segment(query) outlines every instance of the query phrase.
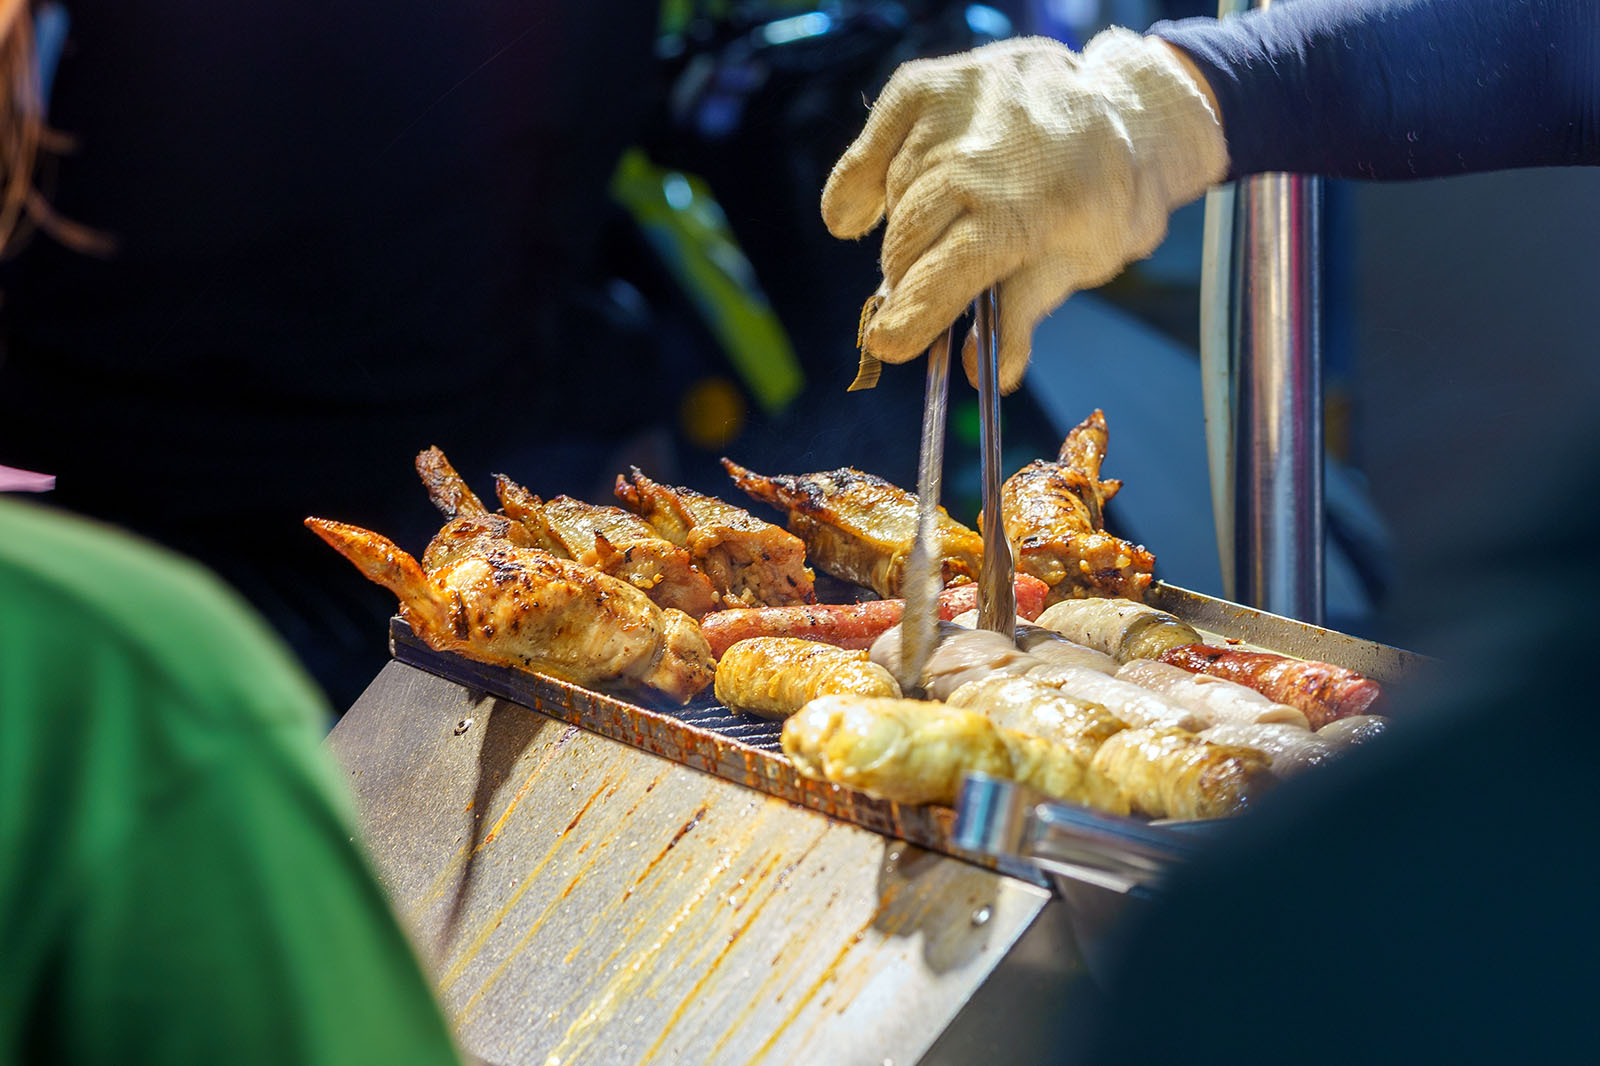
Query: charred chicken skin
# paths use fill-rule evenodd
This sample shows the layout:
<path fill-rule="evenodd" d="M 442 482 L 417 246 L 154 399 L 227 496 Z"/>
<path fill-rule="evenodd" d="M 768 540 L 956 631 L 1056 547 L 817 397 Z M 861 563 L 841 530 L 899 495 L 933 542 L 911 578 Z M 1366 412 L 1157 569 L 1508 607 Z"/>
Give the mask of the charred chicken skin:
<path fill-rule="evenodd" d="M 420 452 L 415 460 L 415 466 L 432 502 L 449 520 L 431 540 L 420 560 L 424 570 L 430 573 L 465 555 L 485 552 L 498 547 L 541 547 L 530 531 L 516 519 L 491 513 L 449 462 L 442 450 L 435 446 Z"/>
<path fill-rule="evenodd" d="M 478 516 L 490 514 L 488 509 L 449 462 L 442 450 L 435 445 L 419 453 L 415 460 L 415 468 L 427 491 L 430 499 L 447 518 L 453 519 L 460 516 Z"/>
<path fill-rule="evenodd" d="M 480 661 L 523 668 L 577 684 L 605 688 L 644 688 L 684 703 L 712 683 L 713 658 L 696 624 L 682 612 L 659 608 L 632 585 L 536 549 L 504 547 L 462 554 L 430 573 L 389 539 L 356 526 L 310 517 L 305 524 L 348 559 L 371 580 L 391 590 L 401 602 L 402 614 L 419 637 L 437 650 L 455 652 Z"/>
<path fill-rule="evenodd" d="M 1151 582 L 1155 557 L 1142 546 L 1132 544 L 1104 532 L 1104 506 L 1122 486 L 1120 481 L 1099 479 L 1108 437 L 1103 413 L 1097 409 L 1067 435 L 1056 461 L 1036 460 L 1004 482 L 1001 503 L 1003 528 L 1012 545 L 1018 571 L 1036 576 L 1051 586 L 1049 604 L 1073 597 L 1114 595 L 1140 600 Z"/>
<path fill-rule="evenodd" d="M 790 530 L 803 540 L 814 564 L 829 574 L 872 589 L 885 598 L 900 597 L 904 564 L 911 551 L 917 528 L 917 497 L 876 476 L 851 468 L 801 475 L 763 476 L 724 459 L 722 463 L 739 487 L 754 498 L 788 513 Z M 981 566 L 982 540 L 977 533 L 951 518 L 940 508 L 939 516 L 943 579 L 947 583 L 957 577 L 977 578 Z"/>
<path fill-rule="evenodd" d="M 523 524 L 502 515 L 463 513 L 447 522 L 431 540 L 421 558 L 422 569 L 430 573 L 467 555 L 480 554 L 502 547 L 534 548 L 538 546 Z"/>
<path fill-rule="evenodd" d="M 813 571 L 805 564 L 805 544 L 796 536 L 722 500 L 687 489 L 659 484 L 634 467 L 630 478 L 618 475 L 614 494 L 630 510 L 646 520 L 659 536 L 685 549 L 710 580 L 725 607 L 782 606 L 815 602 Z"/>
<path fill-rule="evenodd" d="M 502 513 L 521 524 L 533 540 L 534 546 L 560 558 L 573 558 L 547 522 L 543 510 L 543 501 L 520 485 L 503 475 L 495 475 L 497 495 L 501 502 Z"/>
<path fill-rule="evenodd" d="M 709 579 L 693 562 L 687 550 L 660 536 L 648 523 L 636 515 L 619 507 L 594 505 L 562 495 L 545 502 L 504 476 L 495 476 L 503 511 L 533 529 L 536 539 L 559 545 L 562 555 L 625 581 L 645 592 L 658 606 L 678 609 L 697 619 L 716 608 L 718 597 Z"/>

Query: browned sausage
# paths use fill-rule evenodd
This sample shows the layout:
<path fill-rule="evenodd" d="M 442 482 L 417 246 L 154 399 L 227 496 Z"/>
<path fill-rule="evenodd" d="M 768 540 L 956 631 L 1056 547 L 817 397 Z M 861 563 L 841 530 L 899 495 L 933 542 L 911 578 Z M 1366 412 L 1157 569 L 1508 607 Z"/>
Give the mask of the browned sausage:
<path fill-rule="evenodd" d="M 1355 672 L 1325 662 L 1303 661 L 1271 653 L 1245 651 L 1199 644 L 1174 647 L 1161 655 L 1160 660 L 1196 673 L 1212 674 L 1248 687 L 1276 701 L 1304 711 L 1313 730 L 1339 718 L 1368 713 L 1382 693 L 1379 683 Z"/>
<path fill-rule="evenodd" d="M 869 649 L 875 639 L 900 621 L 903 610 L 903 600 L 891 599 L 852 604 L 814 604 L 722 610 L 704 615 L 700 626 L 716 658 L 740 640 L 761 636 L 799 637 L 850 649 Z M 1035 618 L 1042 608 L 1047 585 L 1027 575 L 1017 575 L 1015 585 L 1019 611 L 1023 618 Z M 939 617 L 947 621 L 976 606 L 976 584 L 968 584 L 941 591 Z"/>

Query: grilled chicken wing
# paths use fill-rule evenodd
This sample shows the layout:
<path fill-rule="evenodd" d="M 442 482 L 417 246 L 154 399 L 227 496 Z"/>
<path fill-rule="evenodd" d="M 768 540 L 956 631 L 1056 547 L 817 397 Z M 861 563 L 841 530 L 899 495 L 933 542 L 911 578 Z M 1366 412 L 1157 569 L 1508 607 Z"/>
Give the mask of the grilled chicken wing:
<path fill-rule="evenodd" d="M 462 555 L 431 573 L 387 538 L 359 527 L 310 517 L 305 524 L 359 568 L 370 579 L 395 593 L 413 630 L 432 647 L 492 663 L 516 666 L 578 684 L 603 687 L 646 687 L 684 703 L 712 681 L 711 654 L 695 623 L 680 611 L 660 609 L 635 587 L 576 563 L 534 549 L 506 547 Z"/>
<path fill-rule="evenodd" d="M 1010 541 L 1018 570 L 1036 576 L 1051 586 L 1050 602 L 1085 595 L 1117 595 L 1139 600 L 1151 581 L 1155 558 L 1147 549 L 1104 533 L 1103 506 L 1121 486 L 1120 481 L 1099 479 L 1108 434 L 1102 411 L 1097 410 L 1067 435 L 1055 463 L 1038 459 L 1007 480 L 1002 488 L 1001 511 L 1003 528 Z"/>
<path fill-rule="evenodd" d="M 548 550 L 552 546 L 537 536 L 537 531 L 526 526 L 517 517 L 491 513 L 449 462 L 442 450 L 434 445 L 416 455 L 415 467 L 433 503 L 449 520 L 431 540 L 421 559 L 424 569 L 430 572 L 464 555 L 489 551 L 496 547 L 536 547 Z"/>
<path fill-rule="evenodd" d="M 534 541 L 534 546 L 560 558 L 573 558 L 545 519 L 542 500 L 522 486 L 502 474 L 495 474 L 497 496 L 501 502 L 501 509 L 504 514 L 522 524 Z"/>
<path fill-rule="evenodd" d="M 430 573 L 466 555 L 482 554 L 500 547 L 534 548 L 539 546 L 523 524 L 502 515 L 463 512 L 446 523 L 430 541 L 421 559 L 424 570 Z"/>
<path fill-rule="evenodd" d="M 837 695 L 815 699 L 784 723 L 782 748 L 803 775 L 853 787 L 897 802 L 954 804 L 963 776 L 975 771 L 1024 782 L 1055 798 L 1082 803 L 1115 813 L 1127 813 L 1128 807 L 1119 790 L 1069 748 L 995 725 L 982 715 L 933 702 Z"/>
<path fill-rule="evenodd" d="M 496 475 L 497 489 L 504 511 L 528 525 L 538 539 L 551 541 L 561 548 L 560 554 L 625 581 L 644 591 L 658 606 L 676 608 L 697 619 L 716 608 L 718 597 L 707 576 L 695 566 L 687 550 L 661 537 L 649 524 L 633 513 L 614 506 L 597 506 L 562 495 L 545 502 L 503 475 Z"/>
<path fill-rule="evenodd" d="M 869 660 L 866 651 L 852 651 L 800 638 L 758 637 L 737 642 L 718 661 L 713 689 L 720 703 L 765 717 L 787 718 L 812 699 L 825 695 L 848 693 L 864 696 L 900 697 L 900 689 L 889 671 Z"/>
<path fill-rule="evenodd" d="M 631 481 L 619 474 L 614 493 L 623 504 L 646 520 L 662 538 L 687 549 L 696 565 L 708 576 L 725 607 L 770 605 L 777 606 L 815 602 L 813 571 L 805 565 L 805 545 L 799 538 L 724 501 L 683 487 L 676 488 L 656 483 L 634 467 Z"/>
<path fill-rule="evenodd" d="M 478 516 L 491 513 L 449 462 L 440 448 L 431 446 L 417 455 L 415 465 L 417 472 L 428 492 L 430 499 L 447 518 L 453 519 L 461 515 Z"/>
<path fill-rule="evenodd" d="M 1197 819 L 1221 817 L 1242 811 L 1274 781 L 1266 754 L 1251 748 L 1210 743 L 1183 729 L 1132 728 L 1114 734 L 1105 740 L 1094 757 L 1092 766 L 1117 784 L 1127 796 L 1134 811 L 1156 818 Z"/>
<path fill-rule="evenodd" d="M 743 492 L 788 513 L 790 529 L 804 541 L 813 564 L 831 575 L 871 588 L 885 599 L 900 596 L 904 565 L 916 536 L 917 497 L 876 476 L 850 468 L 803 475 L 762 476 L 725 459 L 723 465 Z M 977 533 L 949 517 L 941 507 L 939 515 L 944 582 L 959 576 L 976 578 L 980 569 L 983 542 Z"/>

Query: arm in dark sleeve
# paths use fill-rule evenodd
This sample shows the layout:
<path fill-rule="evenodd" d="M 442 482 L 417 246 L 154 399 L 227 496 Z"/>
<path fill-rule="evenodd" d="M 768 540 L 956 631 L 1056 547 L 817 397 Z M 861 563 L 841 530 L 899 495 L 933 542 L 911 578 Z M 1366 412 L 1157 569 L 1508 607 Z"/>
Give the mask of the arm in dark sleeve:
<path fill-rule="evenodd" d="M 1297 0 L 1221 20 L 1197 19 L 1159 23 L 1149 31 L 1188 53 L 1203 71 L 1218 100 L 1230 154 L 1230 177 L 1272 170 L 1373 179 L 1410 179 L 1526 166 L 1600 164 L 1600 5 L 1590 0 Z"/>

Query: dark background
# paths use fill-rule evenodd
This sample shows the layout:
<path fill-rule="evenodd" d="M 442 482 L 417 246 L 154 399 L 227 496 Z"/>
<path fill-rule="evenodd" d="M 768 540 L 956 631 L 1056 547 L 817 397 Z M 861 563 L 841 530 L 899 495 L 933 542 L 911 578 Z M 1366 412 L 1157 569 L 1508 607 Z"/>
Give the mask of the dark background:
<path fill-rule="evenodd" d="M 57 504 L 130 526 L 212 565 L 269 616 L 342 710 L 383 664 L 389 599 L 299 526 L 308 513 L 370 525 L 418 552 L 438 522 L 410 468 L 416 451 L 437 443 L 482 493 L 502 470 L 540 493 L 605 498 L 613 475 L 635 461 L 656 477 L 723 493 L 720 454 L 772 473 L 855 464 L 907 485 L 914 480 L 921 369 L 888 367 L 878 391 L 847 395 L 859 303 L 875 287 L 877 238 L 838 243 L 820 225 L 816 198 L 831 163 L 860 128 L 866 104 L 901 59 L 965 49 L 1011 27 L 1080 41 L 1109 20 L 1136 26 L 1206 10 L 1198 3 L 830 4 L 828 32 L 773 46 L 762 28 L 816 5 L 566 5 L 485 0 L 454 4 L 332 2 L 216 5 L 75 0 L 50 102 L 50 121 L 77 142 L 41 176 L 60 212 L 115 239 L 109 257 L 85 256 L 38 237 L 3 266 L 4 360 L 0 365 L 0 461 L 58 474 Z M 1334 625 L 1432 652 L 1451 647 L 1439 598 L 1510 558 L 1553 503 L 1585 490 L 1580 459 L 1590 450 L 1600 174 L 1575 170 L 1522 172 L 1401 185 L 1330 184 L 1327 194 L 1326 309 L 1330 470 L 1329 616 Z M 1119 531 L 1155 549 L 1165 579 L 1220 593 L 1209 505 L 1196 364 L 1200 207 L 1176 213 L 1167 245 L 1103 290 L 1075 297 L 1040 330 L 1029 386 L 1005 403 L 1008 462 L 1045 454 L 1093 407 L 1105 407 L 1112 433 L 1108 473 L 1128 482 L 1110 517 Z M 672 269 L 606 189 L 617 158 L 629 145 L 708 184 L 804 372 L 805 388 L 781 413 L 762 412 Z M 957 384 L 945 503 L 972 521 L 977 473 L 972 394 Z M 735 397 L 708 428 L 685 400 L 708 382 Z M 1530 583 L 1559 581 L 1561 560 L 1526 558 Z"/>

